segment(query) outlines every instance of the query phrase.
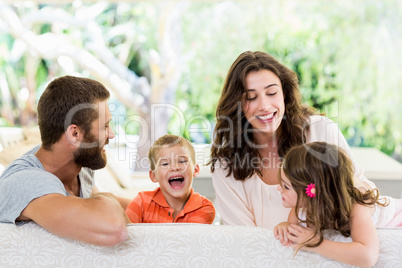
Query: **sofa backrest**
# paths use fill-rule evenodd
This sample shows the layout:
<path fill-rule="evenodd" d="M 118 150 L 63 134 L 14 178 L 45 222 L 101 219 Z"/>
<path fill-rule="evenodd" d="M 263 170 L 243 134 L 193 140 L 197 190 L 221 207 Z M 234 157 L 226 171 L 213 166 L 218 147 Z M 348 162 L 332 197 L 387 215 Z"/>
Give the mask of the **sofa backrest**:
<path fill-rule="evenodd" d="M 0 267 L 279 267 L 347 267 L 346 265 L 327 259 L 316 254 L 301 251 L 293 258 L 293 249 L 284 247 L 273 237 L 272 231 L 263 228 L 235 226 L 192 224 L 132 224 L 128 225 L 129 237 L 125 242 L 113 247 L 101 247 L 55 236 L 33 222 L 18 226 L 11 224 L 0 224 Z M 382 229 L 378 231 L 380 242 L 380 257 L 375 267 L 402 267 L 401 251 L 402 247 L 402 229 Z M 335 234 L 330 234 L 333 240 L 350 242 L 350 238 L 345 238 Z"/>

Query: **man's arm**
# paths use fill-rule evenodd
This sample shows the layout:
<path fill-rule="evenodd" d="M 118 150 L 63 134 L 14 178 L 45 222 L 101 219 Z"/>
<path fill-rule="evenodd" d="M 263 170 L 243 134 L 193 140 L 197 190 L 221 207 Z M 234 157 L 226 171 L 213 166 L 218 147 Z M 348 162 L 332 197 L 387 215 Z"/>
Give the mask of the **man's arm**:
<path fill-rule="evenodd" d="M 99 193 L 90 198 L 84 199 L 73 196 L 64 196 L 60 194 L 50 194 L 42 196 L 31 201 L 23 211 L 17 220 L 32 220 L 52 233 L 59 236 L 73 239 L 96 245 L 107 246 L 113 246 L 126 240 L 127 236 L 126 218 L 125 213 L 119 202 L 110 194 L 105 194 Z"/>
<path fill-rule="evenodd" d="M 127 198 L 116 196 L 114 196 L 121 205 L 124 210 L 126 210 L 126 209 L 128 205 L 131 201 L 132 200 Z M 97 187 L 98 186 L 94 186 L 92 190 L 92 195 L 94 195 L 98 193 L 99 193 L 99 191 Z"/>

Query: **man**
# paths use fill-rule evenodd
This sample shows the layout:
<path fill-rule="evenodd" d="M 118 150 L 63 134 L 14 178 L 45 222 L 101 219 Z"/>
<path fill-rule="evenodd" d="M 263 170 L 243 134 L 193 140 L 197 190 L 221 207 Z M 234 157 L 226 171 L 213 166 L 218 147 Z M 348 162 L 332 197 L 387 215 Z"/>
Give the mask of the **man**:
<path fill-rule="evenodd" d="M 0 176 L 0 222 L 7 222 L 16 223 L 22 221 L 34 221 L 49 231 L 59 236 L 78 240 L 97 245 L 112 246 L 124 241 L 127 237 L 126 218 L 124 210 L 130 200 L 122 198 L 118 199 L 111 194 L 105 193 L 99 193 L 94 183 L 94 170 L 106 167 L 106 156 L 103 148 L 114 135 L 109 124 L 111 117 L 107 101 L 110 95 L 108 91 L 102 84 L 90 79 L 67 76 L 52 80 L 40 98 L 38 105 L 38 120 L 42 144 L 37 146 L 9 165 Z"/>

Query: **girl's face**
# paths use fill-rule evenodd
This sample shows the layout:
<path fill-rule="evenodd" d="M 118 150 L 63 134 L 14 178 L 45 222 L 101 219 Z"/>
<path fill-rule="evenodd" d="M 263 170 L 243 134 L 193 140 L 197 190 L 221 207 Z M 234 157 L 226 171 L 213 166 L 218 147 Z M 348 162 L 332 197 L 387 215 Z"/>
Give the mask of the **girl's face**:
<path fill-rule="evenodd" d="M 293 188 L 289 180 L 286 176 L 283 170 L 283 168 L 280 169 L 281 175 L 281 179 L 280 184 L 277 188 L 280 193 L 281 193 L 283 206 L 287 208 L 294 208 L 296 207 L 297 199 L 297 194 L 295 190 Z"/>
<path fill-rule="evenodd" d="M 272 72 L 268 70 L 251 71 L 246 77 L 246 91 L 243 96 L 242 101 L 242 109 L 246 118 L 253 128 L 257 131 L 274 134 L 279 127 L 282 121 L 285 110 L 284 95 L 280 79 Z"/>

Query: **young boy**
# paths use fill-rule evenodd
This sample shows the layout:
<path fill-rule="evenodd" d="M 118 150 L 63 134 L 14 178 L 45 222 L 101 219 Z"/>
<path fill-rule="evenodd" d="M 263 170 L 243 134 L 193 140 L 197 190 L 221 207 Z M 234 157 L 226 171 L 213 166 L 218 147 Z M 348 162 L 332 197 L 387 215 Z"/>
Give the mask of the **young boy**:
<path fill-rule="evenodd" d="M 189 141 L 181 137 L 174 135 L 165 135 L 157 140 L 150 148 L 148 158 L 149 158 L 151 170 L 149 172 L 150 179 L 155 183 L 159 183 L 159 187 L 152 191 L 144 191 L 139 193 L 130 203 L 126 209 L 127 217 L 134 223 L 170 223 L 174 222 L 189 223 L 200 223 L 211 224 L 215 217 L 215 209 L 211 201 L 192 190 L 192 179 L 199 174 L 200 170 L 199 166 L 195 162 L 195 150 Z"/>

